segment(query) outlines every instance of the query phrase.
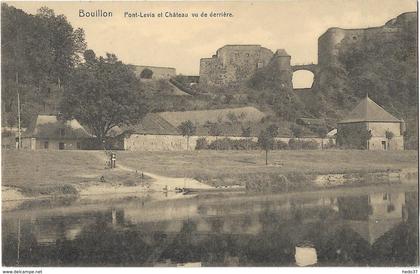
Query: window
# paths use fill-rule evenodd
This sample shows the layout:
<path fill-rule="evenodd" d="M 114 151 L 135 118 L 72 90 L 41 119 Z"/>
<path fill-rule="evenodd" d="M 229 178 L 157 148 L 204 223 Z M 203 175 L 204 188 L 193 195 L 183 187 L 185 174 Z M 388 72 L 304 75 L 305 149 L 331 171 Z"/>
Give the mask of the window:
<path fill-rule="evenodd" d="M 77 149 L 81 149 L 81 144 L 82 143 L 78 142 L 76 144 Z"/>
<path fill-rule="evenodd" d="M 44 143 L 44 149 L 48 149 L 49 147 L 49 143 L 50 142 L 46 141 Z"/>
<path fill-rule="evenodd" d="M 65 136 L 65 130 L 66 129 L 62 128 L 59 130 L 60 136 Z"/>

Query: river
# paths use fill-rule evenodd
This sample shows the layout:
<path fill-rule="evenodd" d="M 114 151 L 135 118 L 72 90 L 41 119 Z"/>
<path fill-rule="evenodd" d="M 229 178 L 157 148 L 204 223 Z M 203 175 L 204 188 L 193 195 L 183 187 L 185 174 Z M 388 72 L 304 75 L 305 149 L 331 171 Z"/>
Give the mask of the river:
<path fill-rule="evenodd" d="M 417 185 L 346 188 L 312 192 L 264 195 L 241 193 L 220 193 L 187 195 L 162 193 L 134 195 L 129 197 L 101 197 L 97 199 L 75 198 L 23 202 L 11 207 L 3 206 L 2 222 L 3 264 L 7 266 L 230 266 L 407 266 L 418 264 L 418 202 Z"/>

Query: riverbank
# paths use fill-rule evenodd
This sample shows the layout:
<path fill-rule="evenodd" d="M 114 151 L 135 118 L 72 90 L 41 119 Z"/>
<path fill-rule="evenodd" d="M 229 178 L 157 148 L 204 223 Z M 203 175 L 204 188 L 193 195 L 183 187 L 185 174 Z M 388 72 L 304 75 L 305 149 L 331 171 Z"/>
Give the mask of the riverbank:
<path fill-rule="evenodd" d="M 249 183 L 262 182 L 280 182 L 286 178 L 289 185 L 287 191 L 299 190 L 298 184 L 308 184 L 321 175 L 328 181 L 339 173 L 339 178 L 362 174 L 382 173 L 391 174 L 411 170 L 411 174 L 417 173 L 417 151 L 362 151 L 340 150 L 314 151 L 274 151 L 269 153 L 269 165 L 265 165 L 265 152 L 255 151 L 203 151 L 181 152 L 135 152 L 121 151 L 117 152 L 117 169 L 105 169 L 106 157 L 104 151 L 2 151 L 2 186 L 8 186 L 2 190 L 3 200 L 25 197 L 64 195 L 95 195 L 103 193 L 115 194 L 149 191 L 172 191 L 176 188 L 219 188 L 235 186 L 245 186 Z"/>
<path fill-rule="evenodd" d="M 348 174 L 363 174 L 387 172 L 417 171 L 417 151 L 372 151 L 350 150 L 301 150 L 297 151 L 285 150 L 269 152 L 268 165 L 265 165 L 265 151 L 216 151 L 204 150 L 202 151 L 176 152 L 119 152 L 120 157 L 126 166 L 143 168 L 151 172 L 171 177 L 182 177 L 193 178 L 203 183 L 216 187 L 239 185 L 245 186 L 247 182 L 259 180 L 276 180 L 283 176 L 293 182 L 313 180 L 319 175 Z"/>

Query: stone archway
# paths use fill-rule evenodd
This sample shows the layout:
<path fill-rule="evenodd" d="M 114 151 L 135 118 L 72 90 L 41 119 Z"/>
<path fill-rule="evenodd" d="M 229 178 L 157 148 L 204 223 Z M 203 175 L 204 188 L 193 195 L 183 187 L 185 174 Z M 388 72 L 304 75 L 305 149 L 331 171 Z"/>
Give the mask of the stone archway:
<path fill-rule="evenodd" d="M 143 79 L 152 79 L 153 75 L 153 71 L 151 69 L 147 68 L 146 68 L 142 70 L 140 74 L 140 78 Z"/>
<path fill-rule="evenodd" d="M 301 69 L 293 72 L 292 80 L 293 88 L 294 89 L 307 89 L 312 88 L 313 84 L 315 80 L 315 75 L 312 71 L 303 69 Z"/>

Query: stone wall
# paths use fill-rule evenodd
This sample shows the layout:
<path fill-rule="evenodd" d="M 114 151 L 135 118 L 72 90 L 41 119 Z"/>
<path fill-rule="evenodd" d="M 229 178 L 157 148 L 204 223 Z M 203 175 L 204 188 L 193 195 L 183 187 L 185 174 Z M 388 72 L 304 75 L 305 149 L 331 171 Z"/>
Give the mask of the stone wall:
<path fill-rule="evenodd" d="M 152 135 L 132 134 L 124 139 L 124 150 L 135 151 L 176 151 L 195 150 L 196 144 L 198 139 L 205 138 L 209 144 L 210 143 L 218 139 L 228 138 L 232 140 L 239 140 L 246 139 L 251 140 L 257 142 L 259 138 L 255 137 L 219 136 L 193 136 L 189 137 L 189 146 L 187 142 L 187 137 L 182 136 L 178 135 Z M 330 144 L 330 139 L 326 138 L 295 138 L 303 141 L 313 141 L 317 143 L 319 149 L 324 148 Z M 280 138 L 274 138 L 278 141 L 282 141 L 288 143 L 291 138 Z"/>
<path fill-rule="evenodd" d="M 389 131 L 393 133 L 395 137 L 400 137 L 403 133 L 401 129 L 401 123 L 392 122 L 370 122 L 366 125 L 371 131 L 372 136 L 375 137 L 383 137 L 386 135 L 386 131 Z"/>
<path fill-rule="evenodd" d="M 404 150 L 404 143 L 403 136 L 398 136 L 393 138 L 389 140 L 383 136 L 381 137 L 372 137 L 368 142 L 369 150 Z"/>
<path fill-rule="evenodd" d="M 372 137 L 369 141 L 369 150 L 384 150 L 385 147 L 387 151 L 388 150 L 404 150 L 404 142 L 402 134 L 403 134 L 401 124 L 401 123 L 372 122 L 371 122 L 367 126 L 371 131 Z M 389 141 L 386 137 L 386 131 L 392 132 L 394 136 Z"/>
<path fill-rule="evenodd" d="M 176 70 L 175 68 L 167 67 L 145 66 L 135 65 L 132 65 L 134 72 L 139 79 L 143 70 L 148 69 L 149 69 L 153 72 L 152 79 L 158 80 L 159 79 L 169 79 L 172 77 L 176 76 Z"/>
<path fill-rule="evenodd" d="M 49 139 L 27 138 L 23 138 L 22 141 L 22 148 L 24 149 L 35 150 L 59 150 L 59 145 L 60 143 L 64 143 L 64 150 L 74 150 L 83 149 L 83 140 L 67 139 L 57 140 L 53 139 Z M 45 142 L 48 142 L 48 148 L 45 148 Z"/>
<path fill-rule="evenodd" d="M 417 16 L 416 12 L 407 12 L 409 13 L 404 13 L 397 17 L 387 22 L 384 26 L 360 29 L 352 29 L 330 28 L 318 38 L 318 63 L 322 66 L 326 66 L 335 62 L 336 62 L 339 55 L 340 50 L 346 47 L 351 46 L 364 41 L 378 39 L 391 41 L 398 37 L 401 32 L 401 28 L 405 28 L 409 25 L 416 25 L 416 20 Z"/>

